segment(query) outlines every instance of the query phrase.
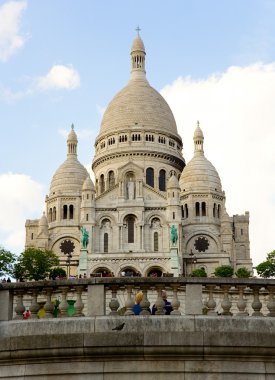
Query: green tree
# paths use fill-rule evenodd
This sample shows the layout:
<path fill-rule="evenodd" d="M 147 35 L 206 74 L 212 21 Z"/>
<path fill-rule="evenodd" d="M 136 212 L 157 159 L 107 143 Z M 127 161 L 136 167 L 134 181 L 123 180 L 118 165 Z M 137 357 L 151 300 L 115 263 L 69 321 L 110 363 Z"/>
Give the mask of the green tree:
<path fill-rule="evenodd" d="M 21 254 L 15 267 L 19 275 L 19 272 L 24 279 L 35 280 L 42 280 L 48 277 L 53 267 L 59 265 L 59 260 L 57 256 L 51 251 L 47 250 L 43 250 L 35 248 L 28 248 Z"/>
<path fill-rule="evenodd" d="M 232 277 L 234 272 L 234 270 L 232 266 L 230 265 L 223 265 L 216 268 L 215 267 L 214 275 L 217 277 Z"/>
<path fill-rule="evenodd" d="M 12 275 L 15 261 L 16 261 L 16 255 L 10 252 L 11 251 L 7 251 L 2 247 L 0 247 L 0 276 L 8 275 Z"/>
<path fill-rule="evenodd" d="M 204 268 L 196 268 L 198 269 L 194 269 L 191 274 L 191 277 L 207 277 L 207 274 Z"/>
<path fill-rule="evenodd" d="M 49 277 L 54 280 L 58 277 L 61 278 L 66 278 L 67 276 L 66 271 L 61 267 L 56 267 L 52 269 L 50 273 Z"/>
<path fill-rule="evenodd" d="M 235 273 L 235 275 L 239 278 L 247 278 L 251 277 L 251 271 L 250 271 L 245 267 L 240 267 Z"/>
<path fill-rule="evenodd" d="M 263 262 L 257 265 L 256 268 L 257 272 L 260 277 L 268 278 L 271 277 L 275 277 L 275 250 L 267 254 L 266 261 Z"/>

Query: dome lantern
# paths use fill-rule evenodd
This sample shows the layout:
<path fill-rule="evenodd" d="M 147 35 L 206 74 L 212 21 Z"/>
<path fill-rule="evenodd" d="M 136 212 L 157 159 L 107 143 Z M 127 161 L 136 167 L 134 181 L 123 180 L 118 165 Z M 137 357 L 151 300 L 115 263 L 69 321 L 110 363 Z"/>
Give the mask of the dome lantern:
<path fill-rule="evenodd" d="M 137 35 L 132 45 L 131 54 L 131 59 L 132 65 L 131 69 L 132 76 L 131 74 L 131 79 L 145 79 L 145 56 L 146 54 L 144 44 L 139 34 L 140 29 L 139 27 L 136 28 L 137 34 Z"/>
<path fill-rule="evenodd" d="M 70 133 L 69 134 L 67 140 L 68 153 L 68 158 L 71 157 L 76 157 L 77 155 L 77 142 L 78 144 L 77 136 L 74 130 L 74 124 L 72 124 Z"/>
<path fill-rule="evenodd" d="M 197 154 L 204 154 L 203 146 L 204 138 L 202 130 L 201 130 L 199 121 L 197 121 L 197 126 L 195 130 L 193 139 L 194 141 L 194 153 Z"/>

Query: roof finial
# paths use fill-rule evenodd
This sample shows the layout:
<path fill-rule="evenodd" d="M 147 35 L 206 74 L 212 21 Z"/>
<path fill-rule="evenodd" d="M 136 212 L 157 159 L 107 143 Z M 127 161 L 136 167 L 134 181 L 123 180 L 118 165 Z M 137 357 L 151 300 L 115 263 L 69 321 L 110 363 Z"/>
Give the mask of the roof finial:
<path fill-rule="evenodd" d="M 197 122 L 197 127 L 200 127 L 200 123 L 198 119 Z"/>
<path fill-rule="evenodd" d="M 141 30 L 139 26 L 139 24 L 136 29 L 138 35 L 139 37 L 139 33 Z"/>
<path fill-rule="evenodd" d="M 72 123 L 71 128 L 73 131 L 74 127 L 74 124 Z"/>

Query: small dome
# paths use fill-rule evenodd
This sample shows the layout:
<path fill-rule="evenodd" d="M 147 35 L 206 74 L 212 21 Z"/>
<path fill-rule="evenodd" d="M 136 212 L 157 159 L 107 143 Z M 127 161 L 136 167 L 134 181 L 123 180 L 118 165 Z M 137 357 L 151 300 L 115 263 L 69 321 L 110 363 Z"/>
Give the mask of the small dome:
<path fill-rule="evenodd" d="M 190 191 L 209 191 L 209 190 L 222 192 L 222 188 L 220 178 L 215 168 L 210 161 L 207 160 L 204 155 L 196 155 L 196 154 L 186 166 L 183 171 L 180 178 L 180 186 L 181 190 Z"/>
<path fill-rule="evenodd" d="M 94 185 L 89 175 L 84 182 L 83 185 L 82 189 L 83 191 L 87 190 L 94 191 L 95 189 Z"/>
<path fill-rule="evenodd" d="M 133 42 L 131 50 L 132 52 L 137 51 L 141 51 L 145 52 L 145 47 L 143 42 L 139 35 L 140 34 L 138 34 Z"/>
<path fill-rule="evenodd" d="M 77 136 L 74 130 L 74 125 L 72 124 L 70 133 L 68 135 L 67 142 L 74 142 L 72 141 L 76 142 L 78 141 L 77 138 Z"/>
<path fill-rule="evenodd" d="M 48 226 L 48 222 L 47 218 L 45 214 L 45 212 L 43 212 L 43 214 L 39 221 L 39 227 L 41 227 Z"/>
<path fill-rule="evenodd" d="M 59 191 L 64 194 L 76 194 L 82 191 L 82 187 L 84 182 L 88 175 L 86 168 L 77 160 L 74 156 L 73 158 L 68 158 L 57 170 L 53 177 L 50 188 L 50 196 L 54 193 L 58 193 Z"/>
<path fill-rule="evenodd" d="M 167 189 L 174 188 L 180 189 L 178 188 L 180 188 L 178 179 L 177 178 L 175 174 L 173 174 L 169 179 L 167 185 Z"/>
<path fill-rule="evenodd" d="M 204 136 L 202 130 L 201 130 L 199 122 L 197 122 L 197 126 L 195 130 L 193 139 L 195 140 L 198 139 L 204 139 Z"/>

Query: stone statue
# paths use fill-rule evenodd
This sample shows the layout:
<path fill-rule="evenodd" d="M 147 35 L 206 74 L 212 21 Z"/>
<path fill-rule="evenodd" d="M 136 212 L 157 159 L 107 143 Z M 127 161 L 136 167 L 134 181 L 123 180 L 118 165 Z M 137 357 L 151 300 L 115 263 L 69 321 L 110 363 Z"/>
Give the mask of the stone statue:
<path fill-rule="evenodd" d="M 86 249 L 88 245 L 89 239 L 89 234 L 86 228 L 85 227 L 81 227 L 80 229 L 82 233 L 81 240 L 81 248 L 82 248 Z"/>
<path fill-rule="evenodd" d="M 175 246 L 178 240 L 178 234 L 177 229 L 173 224 L 170 230 L 170 238 L 173 246 Z"/>
<path fill-rule="evenodd" d="M 128 195 L 128 199 L 131 200 L 133 200 L 135 197 L 135 184 L 132 180 L 132 179 L 131 177 L 127 184 Z"/>

